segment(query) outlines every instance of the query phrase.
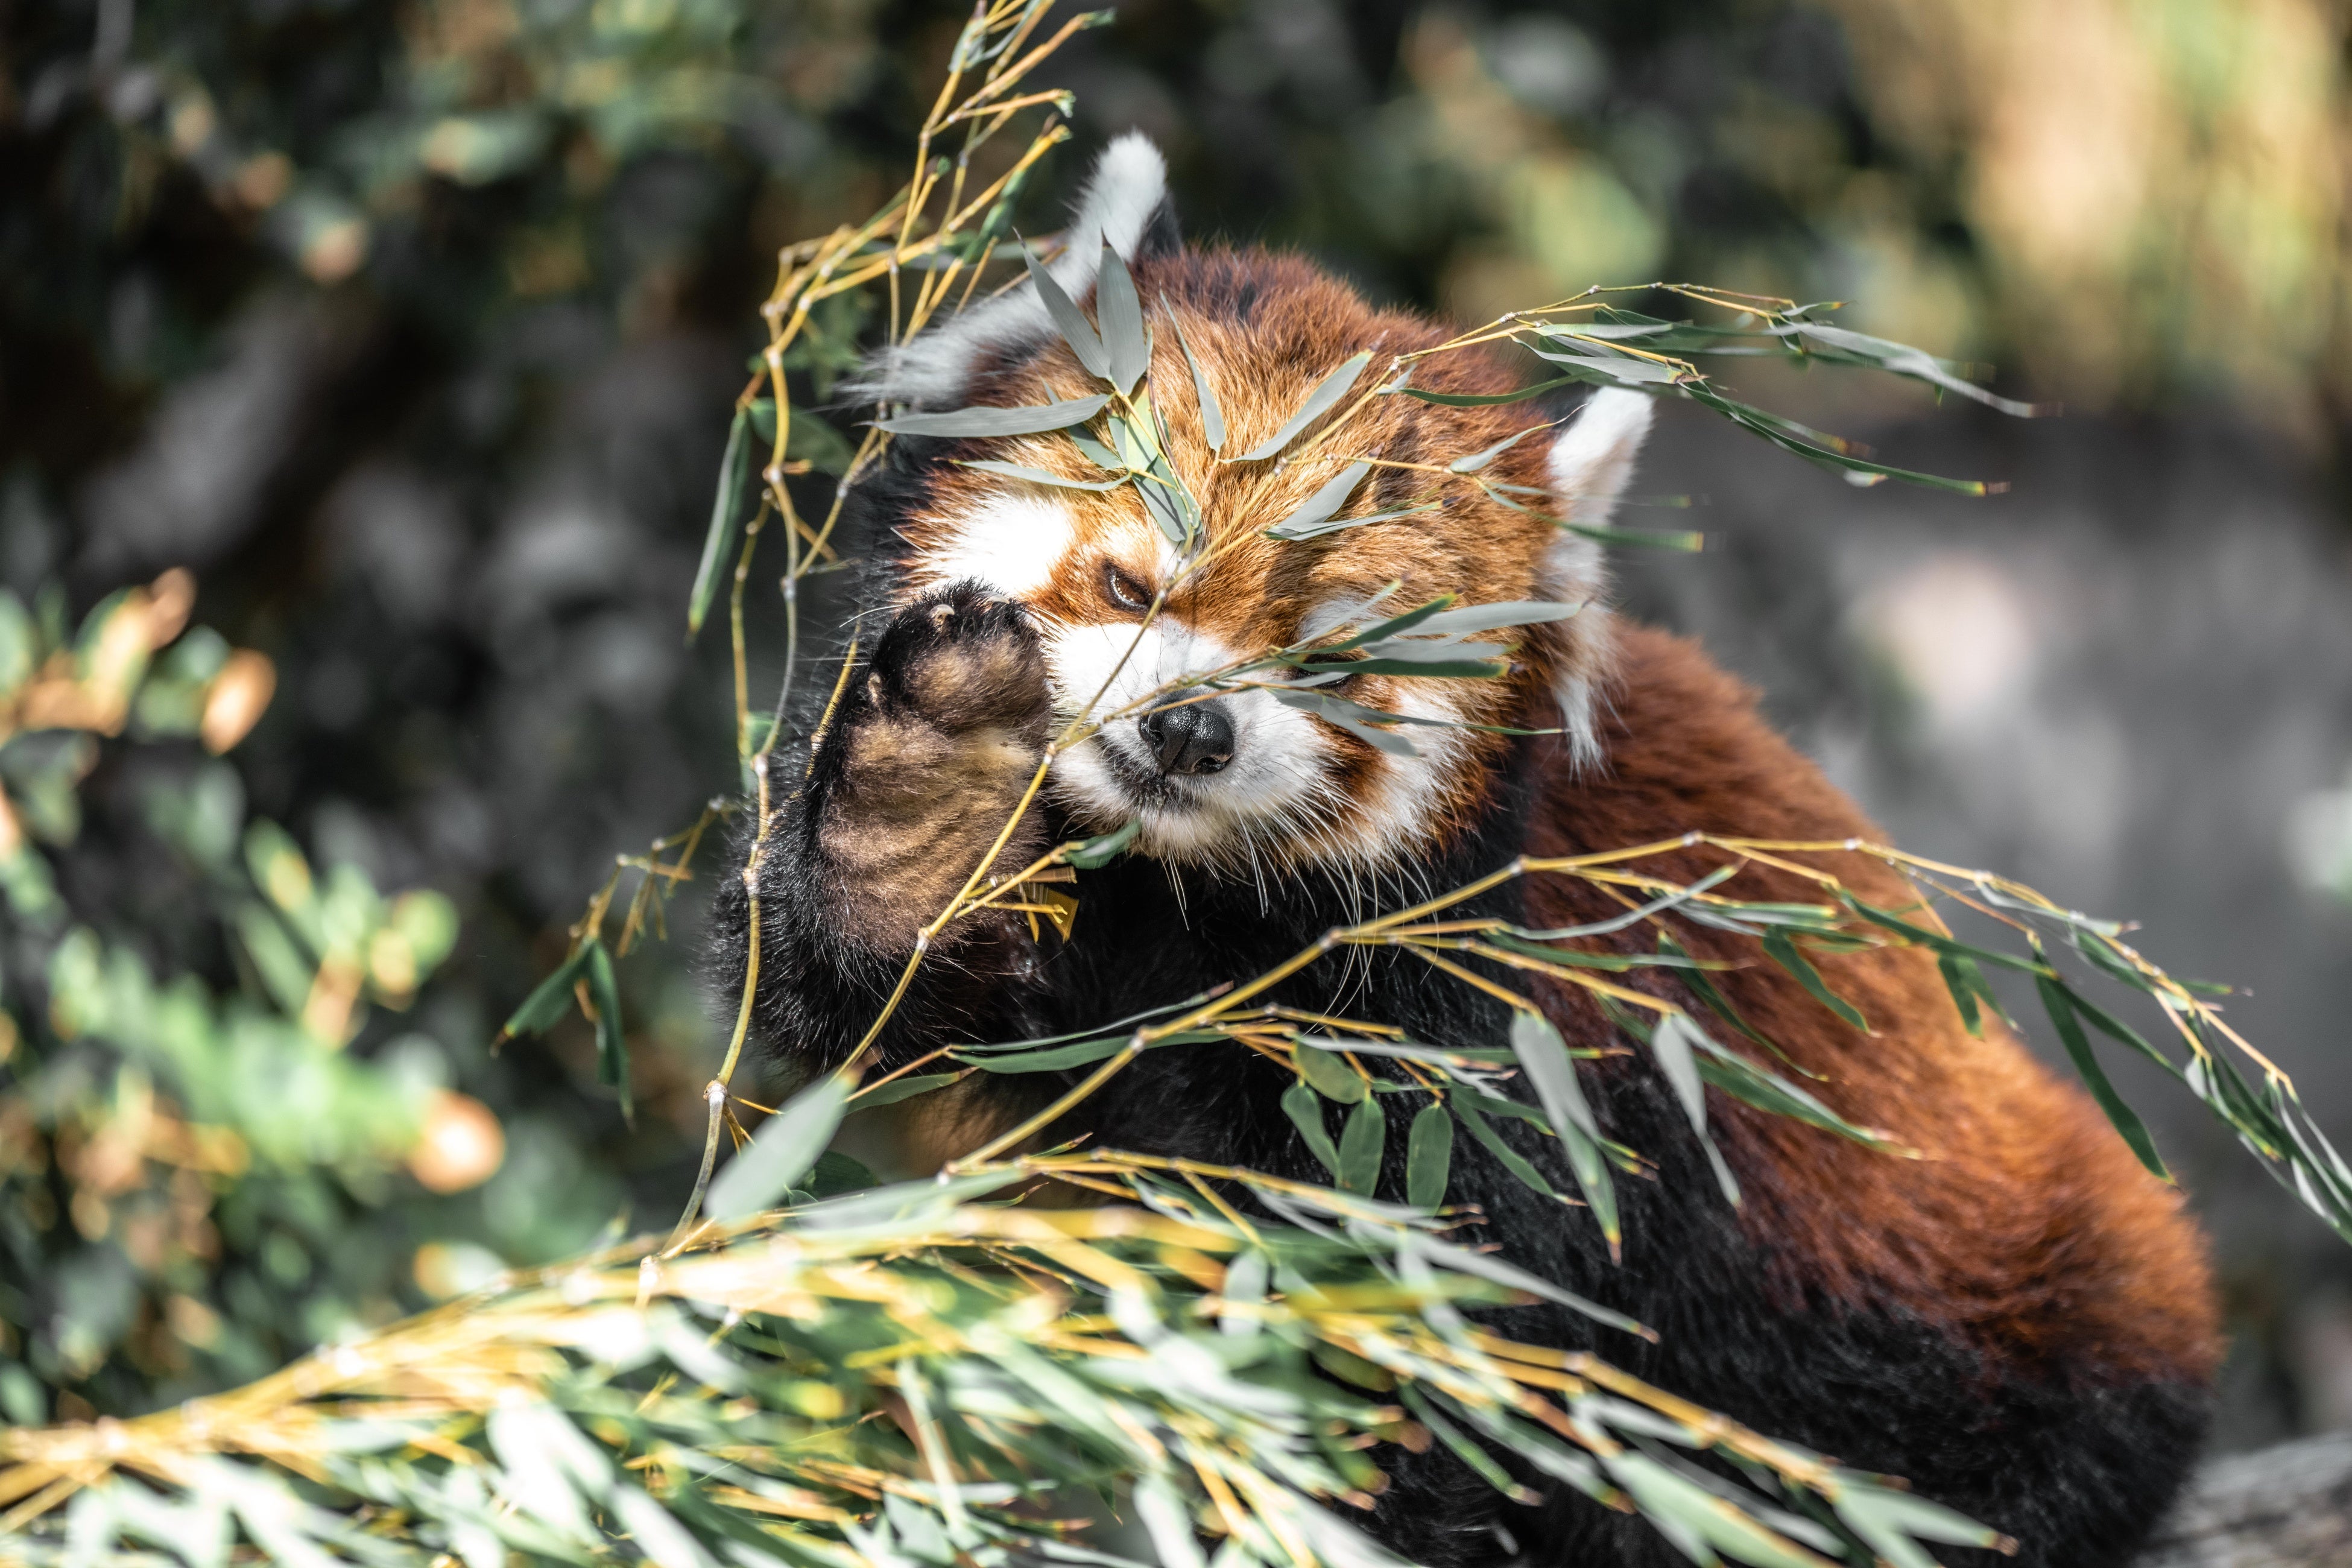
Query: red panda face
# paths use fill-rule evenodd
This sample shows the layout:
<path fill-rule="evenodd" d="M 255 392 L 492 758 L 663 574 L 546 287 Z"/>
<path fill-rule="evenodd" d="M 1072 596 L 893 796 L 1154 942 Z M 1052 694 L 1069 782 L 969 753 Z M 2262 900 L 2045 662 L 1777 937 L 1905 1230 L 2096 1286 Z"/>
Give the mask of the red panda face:
<path fill-rule="evenodd" d="M 1175 473 L 1199 505 L 1204 533 L 1187 549 L 1163 534 L 1131 484 L 1107 490 L 1059 487 L 962 464 L 975 458 L 1039 470 L 1081 487 L 1107 477 L 1067 432 L 950 444 L 938 455 L 919 500 L 895 525 L 908 599 L 967 580 L 1024 605 L 1044 641 L 1056 721 L 1101 720 L 1100 729 L 1055 759 L 1048 788 L 1073 818 L 1100 830 L 1141 818 L 1140 852 L 1233 875 L 1286 874 L 1311 866 L 1370 874 L 1417 858 L 1476 816 L 1510 729 L 1563 729 L 1580 758 L 1591 753 L 1591 701 L 1609 653 L 1598 549 L 1550 520 L 1601 522 L 1622 489 L 1650 416 L 1647 399 L 1628 392 L 1600 395 L 1552 435 L 1528 405 L 1459 408 L 1383 394 L 1395 358 L 1447 341 L 1429 321 L 1369 308 L 1347 287 L 1297 258 L 1139 245 L 1163 200 L 1156 153 L 1131 138 L 1108 155 L 1059 264 L 1073 297 L 1087 301 L 1099 236 L 1129 254 L 1152 342 L 1145 386 Z M 1100 392 L 1030 293 L 1016 292 L 914 341 L 866 384 L 880 397 L 940 406 L 1034 405 Z M 1276 695 L 1297 670 L 1235 667 L 1386 619 L 1443 595 L 1463 606 L 1538 600 L 1578 607 L 1570 618 L 1469 636 L 1461 658 L 1492 658 L 1503 672 L 1489 679 L 1341 673 L 1316 690 L 1406 721 L 1364 734 Z M 1358 460 L 1372 464 L 1336 514 L 1341 519 L 1422 507 L 1410 515 L 1292 542 L 1266 535 Z M 1317 382 L 1361 350 L 1373 356 L 1349 395 L 1271 459 L 1238 460 L 1280 429 Z M 1475 350 L 1417 361 L 1412 384 L 1435 392 L 1496 393 L 1519 384 L 1511 369 Z M 1197 363 L 1225 430 L 1213 451 L 1192 365 Z M 1468 478 L 1449 467 L 1528 431 Z"/>

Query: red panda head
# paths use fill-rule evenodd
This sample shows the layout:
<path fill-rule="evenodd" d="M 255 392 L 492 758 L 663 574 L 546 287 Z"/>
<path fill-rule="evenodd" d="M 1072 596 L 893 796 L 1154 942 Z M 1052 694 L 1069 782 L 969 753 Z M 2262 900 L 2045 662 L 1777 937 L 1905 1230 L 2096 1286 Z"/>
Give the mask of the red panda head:
<path fill-rule="evenodd" d="M 1611 651 L 1599 547 L 1551 520 L 1599 526 L 1616 505 L 1651 419 L 1649 399 L 1633 392 L 1599 392 L 1553 432 L 1528 403 L 1455 407 L 1375 391 L 1393 379 L 1393 358 L 1449 341 L 1426 319 L 1370 307 L 1348 286 L 1292 256 L 1185 248 L 1176 238 L 1160 154 L 1132 134 L 1102 155 L 1051 275 L 1074 300 L 1088 305 L 1104 245 L 1127 260 L 1151 332 L 1147 386 L 1174 471 L 1198 504 L 1205 538 L 1188 552 L 1162 532 L 1132 484 L 1107 490 L 1061 488 L 964 464 L 974 458 L 1098 484 L 1107 475 L 1066 431 L 943 446 L 909 509 L 895 518 L 906 599 L 968 581 L 1025 605 L 1044 641 L 1058 719 L 1125 712 L 1055 761 L 1052 795 L 1078 822 L 1105 829 L 1140 817 L 1137 849 L 1167 860 L 1244 874 L 1325 868 L 1369 874 L 1419 859 L 1477 817 L 1510 729 L 1559 729 L 1578 761 L 1596 759 L 1593 709 Z M 1572 617 L 1472 637 L 1465 658 L 1493 655 L 1505 673 L 1489 679 L 1364 673 L 1316 689 L 1414 723 L 1352 729 L 1255 685 L 1210 691 L 1198 679 L 1248 658 L 1390 617 L 1442 595 L 1465 606 L 1533 600 L 1579 606 Z M 1103 391 L 1055 329 L 1034 284 L 1027 281 L 889 352 L 861 384 L 866 396 L 929 408 L 1039 405 Z M 1414 362 L 1412 385 L 1445 394 L 1505 394 L 1523 381 L 1499 356 L 1474 348 Z M 1335 516 L 1406 515 L 1297 541 L 1266 536 L 1357 460 L 1373 462 Z M 1319 380 L 1360 351 L 1372 356 L 1352 392 L 1274 458 L 1242 459 L 1285 425 Z M 1213 451 L 1194 365 L 1224 429 Z M 1525 432 L 1468 477 L 1450 468 Z"/>

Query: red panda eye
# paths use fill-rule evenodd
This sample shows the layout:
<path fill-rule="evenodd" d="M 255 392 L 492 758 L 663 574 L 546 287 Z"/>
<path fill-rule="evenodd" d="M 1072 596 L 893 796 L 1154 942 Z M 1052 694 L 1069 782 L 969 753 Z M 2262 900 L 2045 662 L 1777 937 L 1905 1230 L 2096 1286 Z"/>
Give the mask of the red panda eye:
<path fill-rule="evenodd" d="M 1116 608 L 1134 613 L 1141 613 L 1149 608 L 1151 598 L 1150 592 L 1114 564 L 1106 562 L 1104 568 L 1103 584 L 1106 597 Z"/>

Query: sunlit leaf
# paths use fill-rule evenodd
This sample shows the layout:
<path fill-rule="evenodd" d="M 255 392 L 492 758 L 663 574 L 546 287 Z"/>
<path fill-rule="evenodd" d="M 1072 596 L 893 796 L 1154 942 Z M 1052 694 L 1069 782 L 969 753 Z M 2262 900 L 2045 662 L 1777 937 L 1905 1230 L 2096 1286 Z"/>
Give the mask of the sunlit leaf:
<path fill-rule="evenodd" d="M 1366 1100 L 1368 1092 L 1364 1079 L 1349 1067 L 1336 1053 L 1301 1043 L 1295 1047 L 1295 1059 L 1306 1082 L 1324 1098 L 1344 1104 L 1355 1104 Z"/>

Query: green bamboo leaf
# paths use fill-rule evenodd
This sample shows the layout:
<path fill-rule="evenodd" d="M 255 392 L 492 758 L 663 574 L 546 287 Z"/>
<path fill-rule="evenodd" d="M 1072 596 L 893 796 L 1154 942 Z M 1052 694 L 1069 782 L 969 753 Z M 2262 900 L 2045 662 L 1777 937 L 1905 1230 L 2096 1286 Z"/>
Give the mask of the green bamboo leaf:
<path fill-rule="evenodd" d="M 1353 386 L 1372 355 L 1369 350 L 1354 354 L 1324 377 L 1309 394 L 1294 415 L 1266 441 L 1234 461 L 1259 461 L 1277 456 L 1291 441 L 1340 401 Z"/>
<path fill-rule="evenodd" d="M 1506 1142 L 1486 1120 L 1483 1109 L 1469 1097 L 1457 1090 L 1449 1100 L 1454 1114 L 1480 1145 L 1487 1150 L 1506 1170 L 1523 1184 L 1546 1196 L 1557 1198 L 1561 1196 L 1547 1178 L 1528 1160 Z"/>
<path fill-rule="evenodd" d="M 1796 321 L 1774 330 L 1771 335 L 1785 336 L 1802 342 L 1820 358 L 1870 366 L 1958 394 L 2015 417 L 2035 417 L 2053 411 L 2053 407 L 2005 398 L 1953 373 L 1942 362 L 1915 347 L 1815 321 Z"/>
<path fill-rule="evenodd" d="M 1519 1009 L 1513 1012 L 1509 1032 L 1511 1047 L 1554 1129 L 1574 1126 L 1593 1140 L 1601 1137 L 1597 1121 L 1583 1093 L 1573 1061 L 1556 1026 L 1540 1013 Z"/>
<path fill-rule="evenodd" d="M 1462 636 L 1493 630 L 1562 621 L 1574 617 L 1585 607 L 1582 600 L 1572 604 L 1555 601 L 1507 601 L 1468 605 L 1442 612 L 1421 623 L 1415 629 L 1415 636 Z"/>
<path fill-rule="evenodd" d="M 1370 468 L 1370 462 L 1360 460 L 1351 464 L 1331 479 L 1279 523 L 1266 531 L 1270 536 L 1287 539 L 1308 537 L 1318 531 L 1343 506 Z"/>
<path fill-rule="evenodd" d="M 1650 1039 L 1654 1058 L 1683 1108 L 1727 1201 L 1736 1205 L 1741 1201 L 1738 1183 L 1711 1137 L 1706 1121 L 1704 1082 L 1697 1067 L 1696 1047 L 1704 1036 L 1684 1015 L 1667 1014 L 1660 1016 Z"/>
<path fill-rule="evenodd" d="M 1750 405 L 1725 397 L 1705 383 L 1685 383 L 1684 394 L 1757 435 L 1818 465 L 1844 473 L 1852 481 L 1867 486 L 1890 478 L 1927 488 L 1976 496 L 1990 494 L 1998 488 L 1982 481 L 1956 479 L 1884 465 L 1856 457 L 1837 438 Z"/>
<path fill-rule="evenodd" d="M 1057 330 L 1088 374 L 1106 381 L 1112 379 L 1109 356 L 1095 329 L 1034 254 L 1024 249 L 1024 258 L 1030 278 Z"/>
<path fill-rule="evenodd" d="M 1432 391 L 1408 385 L 1392 384 L 1381 389 L 1383 395 L 1400 393 L 1423 402 L 1445 406 L 1465 407 L 1501 405 L 1524 401 L 1586 381 L 1581 375 L 1564 375 L 1523 387 L 1516 391 L 1498 394 L 1454 394 Z"/>
<path fill-rule="evenodd" d="M 775 1205 L 798 1181 L 814 1167 L 843 1119 L 852 1086 L 845 1074 L 831 1072 L 794 1097 L 759 1127 L 751 1140 L 718 1174 L 706 1195 L 705 1213 L 712 1221 L 726 1223 Z"/>
<path fill-rule="evenodd" d="M 1417 1113 L 1409 1127 L 1407 1157 L 1407 1202 L 1419 1208 L 1435 1209 L 1444 1203 L 1450 1177 L 1450 1163 L 1454 1138 L 1452 1119 L 1442 1103 L 1433 1103 Z"/>
<path fill-rule="evenodd" d="M 1097 1062 L 1117 1054 L 1127 1043 L 1127 1037 L 1108 1037 L 1104 1038 L 1018 1053 L 955 1052 L 954 1058 L 992 1073 L 1022 1073 L 1060 1070 Z"/>
<path fill-rule="evenodd" d="M 1458 1458 L 1495 1489 L 1522 1506 L 1533 1506 L 1540 1501 L 1540 1495 L 1515 1481 L 1486 1450 L 1436 1411 L 1417 1384 L 1406 1383 L 1398 1390 L 1406 1407 L 1446 1446 Z"/>
<path fill-rule="evenodd" d="M 1979 966 L 1967 955 L 1948 952 L 1937 953 L 1937 967 L 1969 1034 L 1981 1037 L 1984 1030 L 1984 1008 L 1990 1007 L 1996 1016 L 2000 1014 L 1999 1005 Z"/>
<path fill-rule="evenodd" d="M 1098 266 L 1095 307 L 1109 366 L 1109 379 L 1121 393 L 1131 393 L 1149 368 L 1150 348 L 1141 306 L 1129 269 L 1110 246 L 1104 244 Z"/>
<path fill-rule="evenodd" d="M 981 459 L 960 460 L 960 466 L 1050 487 L 1100 492 L 1118 488 L 1129 482 L 1129 477 L 1125 475 L 1105 480 L 1094 481 L 1070 479 L 1042 468 L 1003 461 Z"/>
<path fill-rule="evenodd" d="M 1718 1047 L 1697 1056 L 1696 1066 L 1705 1081 L 1759 1109 L 1802 1121 L 1873 1148 L 1892 1151 L 1901 1148 L 1882 1133 L 1844 1121 L 1810 1092 Z"/>
<path fill-rule="evenodd" d="M 1870 1033 L 1865 1018 L 1855 1007 L 1832 993 L 1783 927 L 1775 926 L 1766 931 L 1761 944 L 1769 957 L 1801 984 L 1806 991 L 1852 1027 L 1865 1034 Z"/>
<path fill-rule="evenodd" d="M 625 1121 L 635 1123 L 626 1047 L 616 975 L 610 952 L 600 941 L 593 939 L 587 944 L 589 988 L 594 1010 L 598 1049 L 597 1077 L 599 1081 L 616 1089 Z"/>
<path fill-rule="evenodd" d="M 1364 1079 L 1335 1053 L 1302 1043 L 1295 1047 L 1295 1059 L 1305 1081 L 1323 1097 L 1342 1104 L 1356 1104 L 1367 1100 L 1368 1092 Z"/>
<path fill-rule="evenodd" d="M 1110 400 L 1107 394 L 1037 405 L 1005 406 L 978 405 L 944 413 L 911 413 L 876 422 L 877 427 L 895 434 L 973 438 L 1046 433 L 1081 424 L 1099 414 Z"/>
<path fill-rule="evenodd" d="M 2130 1047 L 2178 1078 L 2181 1069 L 2176 1063 L 2137 1031 L 2077 993 L 2070 992 L 2070 1001 L 2075 1011 L 2095 1027 L 2119 1043 Z"/>
<path fill-rule="evenodd" d="M 807 1183 L 812 1195 L 820 1201 L 877 1186 L 880 1184 L 873 1172 L 859 1161 L 835 1151 L 828 1150 L 820 1156 L 808 1173 Z"/>
<path fill-rule="evenodd" d="M 1555 526 L 1567 532 L 1606 545 L 1659 549 L 1685 553 L 1699 553 L 1705 549 L 1706 536 L 1703 531 L 1690 530 L 1635 529 L 1599 526 L 1553 520 Z"/>
<path fill-rule="evenodd" d="M 1378 1186 L 1385 1144 L 1385 1115 L 1378 1097 L 1365 1093 L 1346 1120 L 1339 1145 L 1339 1184 L 1342 1190 L 1365 1195 L 1373 1195 Z"/>
<path fill-rule="evenodd" d="M 1527 437 L 1555 427 L 1556 422 L 1526 427 L 1475 453 L 1455 459 L 1448 465 L 1448 471 L 1458 474 L 1468 474 L 1481 471 L 1509 448 Z"/>
<path fill-rule="evenodd" d="M 1356 517 L 1335 518 L 1309 525 L 1287 521 L 1265 531 L 1268 537 L 1292 542 L 1321 537 L 1335 532 L 1376 523 L 1389 522 L 1441 510 L 1443 502 L 1433 499 L 1414 504 Z"/>
<path fill-rule="evenodd" d="M 1199 404 L 1203 437 L 1212 455 L 1220 454 L 1225 438 L 1225 426 L 1221 407 L 1203 369 L 1191 348 L 1175 311 L 1162 294 L 1160 300 L 1163 310 L 1176 328 L 1181 348 L 1192 374 Z"/>
<path fill-rule="evenodd" d="M 1416 607 L 1357 632 L 1343 641 L 1318 646 L 1313 651 L 1316 656 L 1322 657 L 1353 650 L 1366 644 L 1400 636 L 1454 605 L 1456 597 L 1451 594 L 1441 595 Z M 1377 597 L 1385 598 L 1392 585 Z"/>
<path fill-rule="evenodd" d="M 2168 1183 L 2172 1179 L 2147 1128 L 2115 1089 L 2098 1061 L 2076 1016 L 2074 994 L 2063 983 L 2045 975 L 2035 976 L 2043 1005 L 2083 1080 L 2126 1142 L 2151 1173 Z"/>
<path fill-rule="evenodd" d="M 1839 1517 L 1881 1559 L 1896 1568 L 1936 1568 L 1935 1561 L 1915 1543 L 1917 1539 L 1982 1548 L 1997 1548 L 2004 1539 L 1998 1533 L 1950 1510 L 1910 1494 L 1865 1482 L 1844 1486 L 1833 1505 Z"/>
<path fill-rule="evenodd" d="M 1338 1149 L 1324 1126 L 1321 1099 L 1303 1081 L 1297 1081 L 1283 1092 L 1280 1102 L 1283 1110 L 1297 1128 L 1316 1159 L 1337 1179 L 1342 1164 Z"/>
<path fill-rule="evenodd" d="M 560 1020 L 572 1005 L 572 987 L 591 961 L 591 951 L 601 947 L 601 942 L 593 938 L 571 954 L 562 964 L 541 982 L 507 1021 L 499 1037 L 501 1040 L 518 1036 L 541 1034 Z"/>
<path fill-rule="evenodd" d="M 958 1081 L 963 1075 L 952 1072 L 909 1076 L 891 1080 L 871 1089 L 861 1089 L 852 1097 L 848 1107 L 852 1114 L 900 1102 Z"/>
<path fill-rule="evenodd" d="M 1429 679 L 1497 679 L 1508 673 L 1509 666 L 1506 661 L 1384 657 L 1350 661 L 1309 661 L 1297 667 L 1310 672 L 1339 670 L 1358 675 L 1376 675 Z"/>
<path fill-rule="evenodd" d="M 1653 1342 L 1658 1338 L 1655 1332 L 1631 1318 L 1569 1290 L 1489 1253 L 1481 1252 L 1440 1240 L 1424 1232 L 1405 1231 L 1398 1238 L 1401 1249 L 1461 1273 L 1474 1275 L 1570 1308 L 1601 1322 Z"/>
<path fill-rule="evenodd" d="M 689 597 L 688 620 L 689 639 L 699 631 L 727 569 L 741 516 L 751 464 L 750 449 L 751 417 L 749 409 L 740 406 L 735 411 L 722 458 L 719 480 L 698 569 Z"/>
<path fill-rule="evenodd" d="M 1066 853 L 1064 858 L 1072 867 L 1083 869 L 1099 868 L 1127 849 L 1141 831 L 1142 820 L 1139 817 L 1110 832 L 1089 839 Z"/>

